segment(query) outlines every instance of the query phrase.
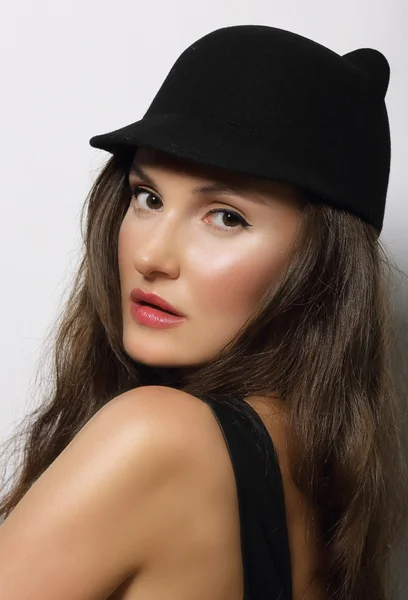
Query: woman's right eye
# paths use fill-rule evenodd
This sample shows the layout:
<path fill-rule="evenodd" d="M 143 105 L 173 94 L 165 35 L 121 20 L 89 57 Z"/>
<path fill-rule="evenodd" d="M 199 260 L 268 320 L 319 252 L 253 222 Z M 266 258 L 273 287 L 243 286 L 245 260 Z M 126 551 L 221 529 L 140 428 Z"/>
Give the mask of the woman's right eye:
<path fill-rule="evenodd" d="M 154 193 L 145 188 L 141 186 L 135 186 L 131 187 L 132 196 L 132 200 L 134 205 L 136 204 L 136 199 L 140 198 L 141 192 L 142 192 L 151 197 L 157 200 L 158 198 Z M 142 207 L 135 207 L 135 210 L 150 210 L 150 206 L 146 209 Z M 153 209 L 156 205 L 155 202 L 154 204 L 153 202 Z M 140 201 L 138 201 L 138 204 L 140 204 Z M 160 199 L 159 200 L 161 203 Z"/>

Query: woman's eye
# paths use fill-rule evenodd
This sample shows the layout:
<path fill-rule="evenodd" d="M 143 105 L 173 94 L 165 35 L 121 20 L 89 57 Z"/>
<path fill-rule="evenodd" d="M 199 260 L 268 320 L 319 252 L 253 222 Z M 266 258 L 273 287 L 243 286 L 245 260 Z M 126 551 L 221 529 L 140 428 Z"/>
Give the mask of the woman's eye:
<path fill-rule="evenodd" d="M 139 197 L 141 192 L 147 195 L 152 197 L 156 200 L 159 198 L 154 194 L 148 190 L 140 186 L 136 186 L 136 187 L 131 188 L 132 194 L 132 199 L 140 198 Z M 142 208 L 136 208 L 136 210 L 144 210 L 144 209 L 143 205 Z M 156 203 L 154 200 L 153 203 L 153 209 L 156 205 Z M 137 203 L 140 204 L 140 202 Z"/>
<path fill-rule="evenodd" d="M 251 225 L 247 223 L 243 217 L 234 211 L 227 209 L 213 209 L 206 214 L 208 215 L 219 213 L 221 216 L 219 222 L 221 225 L 227 225 L 227 229 L 235 229 L 237 226 L 229 226 L 226 224 L 229 224 L 236 222 L 245 229 L 251 227 Z M 224 227 L 220 227 L 221 229 Z"/>
<path fill-rule="evenodd" d="M 235 229 L 236 226 L 230 224 L 238 221 L 238 225 L 246 229 L 252 226 L 241 216 L 241 215 L 233 210 L 217 208 L 209 211 L 206 216 L 218 213 L 220 216 L 218 225 L 211 225 L 217 229 L 225 230 L 230 229 Z M 136 211 L 154 210 L 161 201 L 154 193 L 141 186 L 131 187 L 133 203 L 134 205 L 138 204 L 135 208 Z M 140 200 L 141 193 L 146 195 L 145 200 Z M 148 200 L 149 197 L 154 200 Z M 146 205 L 142 204 L 146 201 Z"/>

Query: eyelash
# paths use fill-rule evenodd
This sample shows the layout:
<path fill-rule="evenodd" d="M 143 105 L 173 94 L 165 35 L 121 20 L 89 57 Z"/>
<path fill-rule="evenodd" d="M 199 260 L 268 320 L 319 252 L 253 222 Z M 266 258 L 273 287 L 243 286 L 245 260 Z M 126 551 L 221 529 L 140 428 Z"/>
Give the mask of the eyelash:
<path fill-rule="evenodd" d="M 214 209 L 210 210 L 207 214 L 208 215 L 221 212 L 221 213 L 228 214 L 232 215 L 237 218 L 241 226 L 245 229 L 252 227 L 240 214 L 232 210 L 228 209 L 223 209 Z M 159 196 L 147 188 L 137 185 L 139 186 L 129 186 L 131 191 L 132 201 L 136 198 L 137 193 L 141 191 L 150 194 L 155 197 L 159 198 Z M 226 230 L 216 226 L 212 226 L 217 229 Z M 234 229 L 237 227 L 228 227 L 225 229 Z M 135 210 L 140 211 L 145 209 L 136 208 Z"/>

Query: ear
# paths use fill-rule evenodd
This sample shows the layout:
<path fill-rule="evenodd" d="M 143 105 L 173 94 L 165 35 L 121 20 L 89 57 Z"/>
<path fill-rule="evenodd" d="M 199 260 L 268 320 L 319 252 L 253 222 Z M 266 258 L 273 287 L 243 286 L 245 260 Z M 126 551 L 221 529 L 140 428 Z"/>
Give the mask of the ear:
<path fill-rule="evenodd" d="M 390 67 L 387 59 L 381 52 L 375 49 L 367 48 L 360 48 L 343 55 L 344 58 L 364 72 L 368 76 L 371 86 L 384 98 L 388 88 L 390 76 Z"/>

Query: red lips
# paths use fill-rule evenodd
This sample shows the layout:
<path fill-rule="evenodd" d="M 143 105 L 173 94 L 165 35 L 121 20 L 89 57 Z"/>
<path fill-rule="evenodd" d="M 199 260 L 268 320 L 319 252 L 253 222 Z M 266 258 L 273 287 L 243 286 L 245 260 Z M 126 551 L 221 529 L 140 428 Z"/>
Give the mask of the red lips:
<path fill-rule="evenodd" d="M 183 317 L 185 316 L 169 303 L 159 296 L 153 293 L 145 293 L 141 288 L 136 288 L 131 291 L 130 296 L 132 301 L 136 303 L 143 302 L 153 305 L 163 310 L 175 315 Z"/>

